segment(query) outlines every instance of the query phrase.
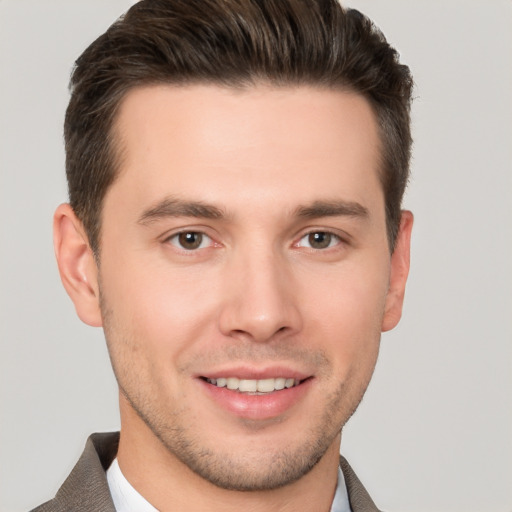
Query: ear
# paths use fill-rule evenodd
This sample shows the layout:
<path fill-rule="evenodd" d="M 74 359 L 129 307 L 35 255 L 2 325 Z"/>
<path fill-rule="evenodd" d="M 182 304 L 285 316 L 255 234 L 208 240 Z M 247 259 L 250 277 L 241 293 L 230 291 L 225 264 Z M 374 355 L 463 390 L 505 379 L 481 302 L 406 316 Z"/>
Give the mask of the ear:
<path fill-rule="evenodd" d="M 386 299 L 385 310 L 381 328 L 382 332 L 388 331 L 394 328 L 398 323 L 401 317 L 405 292 L 405 288 L 410 266 L 410 242 L 413 223 L 413 214 L 409 211 L 402 211 L 400 226 L 396 242 L 395 248 L 391 257 L 391 265 L 389 286 Z"/>
<path fill-rule="evenodd" d="M 101 313 L 99 299 L 98 268 L 86 234 L 82 224 L 69 204 L 61 204 L 57 209 L 54 215 L 54 248 L 60 275 L 63 284 L 74 305 L 79 318 L 86 324 L 96 327 L 102 326 Z"/>

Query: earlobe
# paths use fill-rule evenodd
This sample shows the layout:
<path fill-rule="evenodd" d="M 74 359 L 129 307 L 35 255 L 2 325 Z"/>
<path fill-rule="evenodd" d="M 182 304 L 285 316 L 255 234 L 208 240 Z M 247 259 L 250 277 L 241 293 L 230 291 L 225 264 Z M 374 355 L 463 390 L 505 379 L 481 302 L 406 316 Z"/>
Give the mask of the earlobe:
<path fill-rule="evenodd" d="M 62 204 L 57 209 L 54 215 L 53 231 L 54 235 L 54 248 L 60 275 L 63 284 L 74 305 L 79 318 L 86 324 L 97 327 L 102 326 L 101 313 L 99 299 L 98 272 L 97 265 L 86 234 L 82 224 L 69 204 Z"/>
<path fill-rule="evenodd" d="M 388 331 L 394 328 L 398 323 L 401 317 L 406 285 L 410 264 L 410 242 L 413 223 L 413 214 L 409 211 L 402 211 L 400 227 L 396 242 L 395 248 L 391 257 L 391 265 L 389 287 L 386 299 L 385 310 L 381 328 L 382 332 Z"/>

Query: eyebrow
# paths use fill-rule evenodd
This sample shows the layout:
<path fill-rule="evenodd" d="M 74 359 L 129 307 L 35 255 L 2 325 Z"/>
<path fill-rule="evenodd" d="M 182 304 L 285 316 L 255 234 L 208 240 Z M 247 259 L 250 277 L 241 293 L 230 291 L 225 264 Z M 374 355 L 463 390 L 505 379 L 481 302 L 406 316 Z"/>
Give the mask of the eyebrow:
<path fill-rule="evenodd" d="M 138 220 L 139 224 L 147 225 L 162 219 L 170 217 L 192 217 L 210 219 L 220 219 L 225 216 L 223 211 L 218 207 L 200 202 L 192 201 L 186 201 L 174 198 L 165 198 L 154 206 L 150 207 L 142 213 Z"/>
<path fill-rule="evenodd" d="M 148 225 L 159 220 L 171 217 L 191 217 L 218 220 L 225 218 L 225 214 L 223 210 L 213 205 L 197 201 L 190 201 L 167 197 L 155 205 L 145 210 L 138 219 L 138 223 L 144 225 Z M 316 200 L 312 204 L 298 207 L 294 210 L 294 216 L 307 219 L 326 217 L 344 216 L 364 219 L 369 216 L 369 212 L 367 208 L 356 202 L 340 200 L 325 201 L 321 200 Z"/>
<path fill-rule="evenodd" d="M 308 206 L 299 206 L 295 211 L 296 216 L 309 219 L 315 218 L 326 217 L 345 216 L 364 219 L 369 217 L 369 213 L 368 209 L 359 203 L 350 201 L 338 200 L 333 200 L 331 201 L 316 201 Z"/>

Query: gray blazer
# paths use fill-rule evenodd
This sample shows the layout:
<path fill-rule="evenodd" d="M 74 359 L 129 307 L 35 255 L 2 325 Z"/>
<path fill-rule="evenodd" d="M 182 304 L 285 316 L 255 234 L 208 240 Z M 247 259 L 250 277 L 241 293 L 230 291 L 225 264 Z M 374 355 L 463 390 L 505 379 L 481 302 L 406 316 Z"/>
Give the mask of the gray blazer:
<path fill-rule="evenodd" d="M 84 451 L 78 462 L 53 499 L 36 508 L 31 512 L 115 512 L 106 477 L 106 471 L 117 454 L 119 439 L 119 432 L 112 433 L 100 433 L 92 434 L 87 441 Z M 363 486 L 345 459 L 341 456 L 340 463 L 346 483 L 351 507 L 353 512 L 380 512 Z"/>

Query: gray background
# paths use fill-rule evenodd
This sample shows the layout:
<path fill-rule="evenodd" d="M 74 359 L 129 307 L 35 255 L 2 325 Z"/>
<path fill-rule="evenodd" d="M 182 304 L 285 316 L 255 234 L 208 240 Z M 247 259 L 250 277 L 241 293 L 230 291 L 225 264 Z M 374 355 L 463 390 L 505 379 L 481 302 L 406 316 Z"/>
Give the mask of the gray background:
<path fill-rule="evenodd" d="M 512 512 L 512 95 L 512 3 L 507 0 L 391 0 L 349 0 L 376 21 L 413 70 L 417 84 L 414 117 L 415 144 L 412 179 L 405 205 L 416 213 L 411 272 L 404 317 L 399 327 L 384 337 L 376 375 L 360 408 L 345 430 L 342 449 L 381 508 L 394 511 Z M 132 3 L 127 0 L 0 0 L 0 396 L 0 511 L 13 512 L 25 510 L 52 496 L 75 462 L 89 433 L 119 428 L 116 389 L 101 331 L 81 324 L 58 279 L 51 241 L 52 212 L 66 197 L 61 129 L 67 98 L 67 81 L 73 61 L 86 46 Z"/>

